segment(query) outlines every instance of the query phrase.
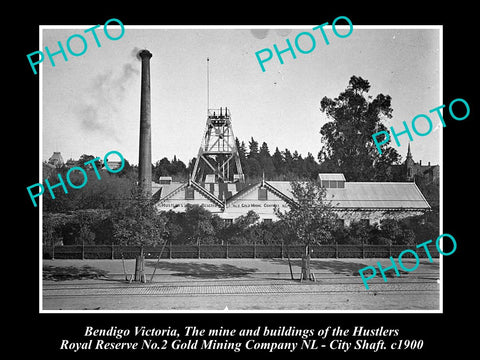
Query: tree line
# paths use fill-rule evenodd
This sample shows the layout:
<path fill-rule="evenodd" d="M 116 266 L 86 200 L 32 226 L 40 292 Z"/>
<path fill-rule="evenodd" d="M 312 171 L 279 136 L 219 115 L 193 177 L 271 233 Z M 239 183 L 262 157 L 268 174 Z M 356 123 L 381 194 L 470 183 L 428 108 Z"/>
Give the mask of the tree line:
<path fill-rule="evenodd" d="M 101 245 L 105 244 L 159 246 L 165 241 L 175 245 L 220 244 L 280 244 L 305 245 L 306 238 L 298 238 L 285 219 L 275 222 L 267 222 L 259 221 L 259 216 L 253 210 L 235 219 L 232 224 L 228 224 L 218 216 L 197 205 L 187 205 L 185 212 L 179 213 L 171 211 L 154 211 L 152 205 L 142 200 L 138 200 L 118 209 L 87 209 L 64 213 L 43 213 L 43 246 L 62 245 Z M 310 244 L 319 243 L 390 245 L 401 245 L 410 246 L 434 237 L 438 235 L 438 228 L 431 218 L 432 214 L 422 215 L 400 220 L 384 219 L 378 224 L 369 224 L 361 221 L 352 223 L 347 227 L 337 223 L 325 231 L 325 239 L 318 238 Z"/>
<path fill-rule="evenodd" d="M 300 228 L 293 225 L 286 217 L 275 223 L 258 222 L 258 215 L 251 211 L 228 225 L 218 216 L 198 207 L 188 205 L 185 213 L 165 212 L 156 212 L 150 202 L 145 202 L 138 196 L 136 183 L 138 168 L 125 161 L 125 167 L 119 174 L 111 174 L 105 171 L 101 180 L 95 180 L 92 169 L 86 169 L 90 180 L 82 189 L 65 194 L 60 190 L 55 193 L 56 199 L 44 198 L 43 230 L 45 244 L 51 244 L 60 241 L 64 244 L 86 244 L 150 242 L 154 245 L 165 238 L 175 244 L 214 243 L 269 243 L 287 241 L 294 243 L 305 241 L 298 232 Z M 368 94 L 370 87 L 369 81 L 352 75 L 347 89 L 334 99 L 324 97 L 320 103 L 320 109 L 330 120 L 320 129 L 323 145 L 316 158 L 310 152 L 305 158 L 296 151 L 274 149 L 272 154 L 267 143 L 258 141 L 251 137 L 248 143 L 235 139 L 247 183 L 264 178 L 268 180 L 315 180 L 320 172 L 343 172 L 348 181 L 396 181 L 396 173 L 391 171 L 391 166 L 399 163 L 400 155 L 386 143 L 381 157 L 376 149 L 370 134 L 385 128 L 381 120 L 391 117 L 390 96 L 381 94 L 374 98 Z M 438 236 L 438 206 L 432 213 L 403 220 L 383 220 L 378 224 L 353 223 L 348 227 L 334 225 L 330 221 L 323 227 L 316 222 L 316 216 L 310 216 L 311 225 L 323 242 L 386 244 L 409 244 Z M 181 181 L 189 178 L 196 160 L 192 159 L 186 164 L 174 156 L 172 160 L 164 158 L 151 165 L 153 178 L 157 182 L 160 176 L 171 176 L 174 180 Z M 438 197 L 438 185 L 420 182 L 422 193 Z M 69 169 L 65 166 L 54 171 L 50 176 L 52 185 L 58 182 L 57 171 L 64 176 Z M 292 211 L 301 226 L 305 226 L 304 214 Z M 83 155 L 77 164 L 81 164 L 95 157 L 91 155 Z M 79 184 L 84 180 L 71 175 L 71 182 Z"/>
<path fill-rule="evenodd" d="M 316 161 L 314 156 L 309 152 L 305 158 L 296 150 L 292 151 L 287 148 L 281 152 L 277 146 L 272 154 L 267 143 L 258 141 L 251 137 L 247 144 L 237 138 L 235 140 L 242 168 L 246 181 L 251 182 L 257 181 L 263 177 L 268 180 L 286 180 L 309 179 L 315 179 L 321 170 L 320 164 Z M 171 160 L 165 157 L 155 162 L 152 168 L 153 179 L 158 180 L 160 176 L 170 176 L 175 181 L 184 181 L 188 179 L 192 173 L 196 160 L 195 156 L 186 164 L 175 156 Z"/>

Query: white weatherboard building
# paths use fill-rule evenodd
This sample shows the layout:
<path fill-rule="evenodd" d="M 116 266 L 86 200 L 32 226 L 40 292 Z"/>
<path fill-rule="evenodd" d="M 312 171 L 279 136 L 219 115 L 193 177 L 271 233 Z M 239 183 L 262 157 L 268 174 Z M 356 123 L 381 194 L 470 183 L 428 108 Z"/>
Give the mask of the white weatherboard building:
<path fill-rule="evenodd" d="M 233 133 L 231 112 L 226 108 L 209 109 L 205 129 L 197 156 L 191 180 L 183 183 L 173 182 L 170 177 L 161 177 L 158 184 L 152 183 L 152 195 L 158 210 L 183 212 L 187 204 L 198 205 L 223 218 L 226 222 L 230 222 L 252 210 L 258 214 L 261 221 L 278 221 L 273 208 L 277 205 L 281 211 L 290 209 L 288 204 L 294 201 L 290 181 L 268 181 L 264 180 L 250 184 L 245 183 L 241 164 Z M 343 174 L 337 173 L 328 174 L 319 174 L 318 180 L 326 190 L 326 201 L 330 200 L 340 219 L 347 226 L 353 221 L 366 221 L 377 224 L 381 219 L 390 218 L 399 219 L 414 215 L 419 215 L 431 208 L 414 182 L 347 182 Z"/>
<path fill-rule="evenodd" d="M 288 203 L 294 201 L 289 181 L 261 181 L 253 184 L 235 183 L 214 183 L 189 181 L 184 183 L 174 182 L 164 178 L 161 184 L 153 183 L 153 196 L 158 210 L 184 212 L 187 204 L 198 205 L 217 215 L 226 221 L 230 222 L 251 210 L 255 211 L 259 216 L 261 221 L 278 221 L 273 208 L 277 206 L 282 210 L 288 210 Z M 381 219 L 392 218 L 401 219 L 409 216 L 418 215 L 430 210 L 430 206 L 414 182 L 347 182 L 343 174 L 331 174 L 318 174 L 321 185 L 326 188 L 326 200 L 331 202 L 340 219 L 348 226 L 352 221 L 367 221 L 371 224 L 378 223 Z"/>

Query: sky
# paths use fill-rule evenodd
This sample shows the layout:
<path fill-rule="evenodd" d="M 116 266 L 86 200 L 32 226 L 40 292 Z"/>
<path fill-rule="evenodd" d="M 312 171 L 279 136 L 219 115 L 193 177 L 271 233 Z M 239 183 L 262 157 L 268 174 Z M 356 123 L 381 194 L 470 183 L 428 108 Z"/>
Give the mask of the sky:
<path fill-rule="evenodd" d="M 72 34 L 83 34 L 87 42 L 87 51 L 76 58 L 67 52 L 68 62 L 59 55 L 54 57 L 56 67 L 51 66 L 46 56 L 40 68 L 40 114 L 41 120 L 40 147 L 41 161 L 47 160 L 56 151 L 60 151 L 64 159 L 77 159 L 83 154 L 102 157 L 111 150 L 119 151 L 131 164 L 138 164 L 138 150 L 140 107 L 140 62 L 136 56 L 139 50 L 146 48 L 152 53 L 151 70 L 152 162 L 175 156 L 186 163 L 197 154 L 205 127 L 207 108 L 207 56 L 209 79 L 208 103 L 210 108 L 228 107 L 231 112 L 234 135 L 247 144 L 251 137 L 260 143 L 266 141 L 272 154 L 275 149 L 297 151 L 305 157 L 309 151 L 316 157 L 322 146 L 320 129 L 329 119 L 319 110 L 322 97 L 336 98 L 347 86 L 351 76 L 356 75 L 368 80 L 372 86 L 368 94 L 374 97 L 380 93 L 392 96 L 393 119 L 385 119 L 384 123 L 401 131 L 405 120 L 410 125 L 413 117 L 443 104 L 441 93 L 441 29 L 432 27 L 380 27 L 355 26 L 351 35 L 345 38 L 336 37 L 329 26 L 324 28 L 330 43 L 326 45 L 319 32 L 310 30 L 317 25 L 262 27 L 199 26 L 191 27 L 142 27 L 125 25 L 124 35 L 114 42 L 104 35 L 103 26 L 96 31 L 101 47 L 97 47 L 93 38 L 82 31 L 94 25 L 61 27 L 43 26 L 40 32 L 40 48 L 47 46 L 53 52 L 58 50 L 58 40 L 64 44 Z M 297 59 L 285 52 L 283 65 L 275 58 L 264 64 L 266 71 L 262 72 L 254 52 L 277 45 L 285 49 L 287 37 L 293 45 L 296 35 L 304 31 L 312 32 L 316 39 L 315 49 L 306 55 L 296 51 Z M 441 129 L 437 117 L 431 116 L 435 130 L 425 137 L 414 136 L 411 148 L 414 160 L 435 164 L 441 163 Z M 392 144 L 405 160 L 408 136 L 402 135 L 400 147 Z M 80 52 L 82 45 L 78 38 L 71 41 L 72 50 Z M 109 31 L 114 38 L 120 34 L 120 30 L 109 24 Z M 346 33 L 348 29 L 337 26 L 339 33 Z"/>

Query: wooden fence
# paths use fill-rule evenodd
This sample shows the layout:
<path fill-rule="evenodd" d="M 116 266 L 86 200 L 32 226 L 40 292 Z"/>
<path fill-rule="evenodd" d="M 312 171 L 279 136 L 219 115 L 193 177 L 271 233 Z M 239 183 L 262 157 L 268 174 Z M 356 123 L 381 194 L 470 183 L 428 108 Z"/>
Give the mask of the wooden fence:
<path fill-rule="evenodd" d="M 304 245 L 293 245 L 287 246 L 280 244 L 266 245 L 262 244 L 234 245 L 230 244 L 196 245 L 179 245 L 167 244 L 164 249 L 161 258 L 166 259 L 191 258 L 275 258 L 300 258 L 304 252 Z M 43 258 L 48 259 L 119 259 L 123 258 L 130 259 L 139 255 L 142 250 L 146 258 L 158 258 L 163 246 L 144 246 L 143 250 L 140 246 L 123 246 L 111 244 L 113 245 L 81 245 L 43 246 Z M 418 249 L 414 246 L 398 245 L 355 245 L 331 244 L 329 245 L 316 245 L 312 246 L 311 258 L 379 258 L 398 257 L 401 252 L 407 249 L 413 249 L 420 257 L 427 258 L 424 249 Z M 439 258 L 439 253 L 435 247 L 429 247 L 430 253 L 433 258 Z M 414 256 L 407 252 L 402 257 L 408 258 Z"/>

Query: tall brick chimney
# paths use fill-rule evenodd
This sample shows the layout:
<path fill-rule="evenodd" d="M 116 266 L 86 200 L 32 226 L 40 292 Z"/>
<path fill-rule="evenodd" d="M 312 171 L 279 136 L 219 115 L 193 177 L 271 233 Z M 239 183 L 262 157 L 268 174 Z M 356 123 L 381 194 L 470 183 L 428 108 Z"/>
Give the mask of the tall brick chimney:
<path fill-rule="evenodd" d="M 140 119 L 139 159 L 138 183 L 141 192 L 144 196 L 149 197 L 152 195 L 152 179 L 151 168 L 152 164 L 151 155 L 151 106 L 150 83 L 150 59 L 152 55 L 148 50 L 144 49 L 139 52 L 138 54 L 142 61 L 141 80 L 141 96 Z"/>

